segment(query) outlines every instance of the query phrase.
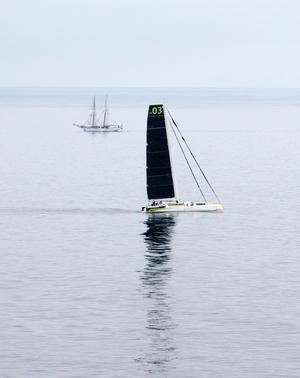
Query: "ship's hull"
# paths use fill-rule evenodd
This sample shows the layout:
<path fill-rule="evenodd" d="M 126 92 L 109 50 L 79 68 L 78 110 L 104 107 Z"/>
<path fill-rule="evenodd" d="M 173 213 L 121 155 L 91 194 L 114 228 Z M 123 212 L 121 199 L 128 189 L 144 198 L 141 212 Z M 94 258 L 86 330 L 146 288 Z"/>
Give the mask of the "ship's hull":
<path fill-rule="evenodd" d="M 122 130 L 121 128 L 103 128 L 101 127 L 99 128 L 85 127 L 83 128 L 85 132 L 93 132 L 91 133 L 100 132 L 104 133 L 109 132 L 118 132 Z"/>
<path fill-rule="evenodd" d="M 98 126 L 95 127 L 86 125 L 73 123 L 73 125 L 79 128 L 83 129 L 83 131 L 88 132 L 117 132 L 122 131 L 123 127 L 120 125 L 121 126 L 116 125 Z"/>

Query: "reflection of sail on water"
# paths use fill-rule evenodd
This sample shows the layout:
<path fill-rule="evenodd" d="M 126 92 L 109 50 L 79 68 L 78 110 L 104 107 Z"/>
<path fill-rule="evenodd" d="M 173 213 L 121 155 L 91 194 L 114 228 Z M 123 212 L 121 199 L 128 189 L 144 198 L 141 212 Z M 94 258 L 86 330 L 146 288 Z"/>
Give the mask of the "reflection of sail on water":
<path fill-rule="evenodd" d="M 170 302 L 171 298 L 168 292 L 168 282 L 172 274 L 172 270 L 170 266 L 171 240 L 173 230 L 175 223 L 174 215 L 168 214 L 157 214 L 148 217 L 145 223 L 147 229 L 144 234 L 144 240 L 146 247 L 145 255 L 146 261 L 142 277 L 143 289 L 145 295 L 147 299 L 146 303 L 147 309 L 147 319 L 146 332 L 149 342 L 148 350 L 142 358 L 143 361 L 146 366 L 147 371 L 161 374 L 169 372 L 172 367 L 172 362 L 175 358 L 175 349 L 172 334 L 175 327 L 171 314 Z"/>

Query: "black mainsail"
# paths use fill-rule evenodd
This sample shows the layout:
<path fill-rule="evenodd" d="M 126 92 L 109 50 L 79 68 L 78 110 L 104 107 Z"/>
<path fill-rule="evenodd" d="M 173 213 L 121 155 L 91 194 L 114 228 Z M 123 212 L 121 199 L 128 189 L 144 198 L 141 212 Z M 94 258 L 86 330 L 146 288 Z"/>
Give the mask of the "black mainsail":
<path fill-rule="evenodd" d="M 150 105 L 148 110 L 147 127 L 147 147 L 146 151 L 147 179 L 147 192 L 149 200 L 168 199 L 174 199 L 175 195 L 170 158 L 167 134 L 165 118 L 163 105 Z"/>

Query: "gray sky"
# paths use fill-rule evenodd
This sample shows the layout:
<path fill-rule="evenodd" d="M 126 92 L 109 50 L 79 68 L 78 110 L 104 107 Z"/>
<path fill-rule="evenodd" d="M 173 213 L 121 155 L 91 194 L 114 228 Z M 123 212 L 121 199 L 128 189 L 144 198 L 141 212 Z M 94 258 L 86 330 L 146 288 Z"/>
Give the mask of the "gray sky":
<path fill-rule="evenodd" d="M 300 0 L 128 0 L 0 0 L 1 9 L 0 20 L 1 53 L 0 66 L 0 86 L 156 86 L 237 87 L 300 87 Z"/>

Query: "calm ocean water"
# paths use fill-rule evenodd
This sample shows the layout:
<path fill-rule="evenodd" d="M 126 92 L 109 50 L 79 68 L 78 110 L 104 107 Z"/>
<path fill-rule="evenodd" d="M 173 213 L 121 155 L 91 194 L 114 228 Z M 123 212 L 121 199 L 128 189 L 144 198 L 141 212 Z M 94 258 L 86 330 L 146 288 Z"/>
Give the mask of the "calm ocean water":
<path fill-rule="evenodd" d="M 260 378 L 299 377 L 300 301 L 300 238 L 299 234 L 300 150 L 300 90 L 153 89 L 49 88 L 1 88 L 0 93 L 0 288 L 0 377 L 91 377 Z M 226 207 L 223 214 L 182 214 L 149 216 L 138 211 L 146 202 L 145 177 L 145 129 L 148 103 L 166 103 Z M 96 94 L 100 109 L 106 92 L 110 101 L 111 118 L 124 124 L 125 132 L 108 135 L 91 135 L 73 127 L 72 122 L 86 120 L 92 95 Z M 180 198 L 197 200 L 198 196 L 174 141 L 172 147 Z"/>

